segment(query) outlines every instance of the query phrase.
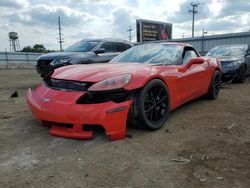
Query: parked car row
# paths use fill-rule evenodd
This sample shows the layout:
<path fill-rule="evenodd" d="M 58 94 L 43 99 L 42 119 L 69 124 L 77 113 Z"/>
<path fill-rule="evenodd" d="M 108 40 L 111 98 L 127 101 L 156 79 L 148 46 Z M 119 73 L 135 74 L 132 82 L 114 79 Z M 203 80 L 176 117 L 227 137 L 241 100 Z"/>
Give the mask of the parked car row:
<path fill-rule="evenodd" d="M 222 67 L 222 80 L 225 81 L 231 80 L 235 82 L 242 83 L 245 81 L 246 76 L 250 74 L 250 46 L 246 44 L 236 44 L 232 45 L 223 45 L 217 46 L 210 50 L 206 55 L 207 56 L 211 57 L 216 57 L 220 60 Z"/>
<path fill-rule="evenodd" d="M 185 103 L 198 97 L 205 96 L 209 99 L 217 99 L 220 88 L 222 71 L 220 62 L 217 58 L 209 57 L 201 57 L 197 50 L 188 44 L 178 43 L 157 43 L 137 45 L 129 49 L 117 56 L 108 63 L 98 63 L 89 65 L 85 62 L 105 62 L 103 61 L 96 61 L 93 59 L 102 59 L 101 53 L 108 51 L 103 46 L 106 42 L 83 41 L 74 45 L 64 52 L 65 56 L 56 57 L 56 54 L 42 56 L 38 62 L 38 68 L 41 60 L 49 60 L 53 71 L 49 73 L 33 92 L 29 89 L 27 96 L 27 100 L 31 110 L 37 119 L 46 125 L 50 126 L 50 134 L 58 136 L 85 139 L 93 138 L 92 127 L 100 126 L 104 128 L 107 135 L 113 140 L 124 139 L 126 134 L 126 125 L 128 124 L 136 128 L 155 130 L 161 128 L 167 120 L 170 112 Z M 87 54 L 82 56 L 75 52 L 83 46 Z M 76 65 L 66 66 L 68 61 Z M 83 62 L 83 64 L 78 64 L 72 59 L 77 59 L 77 62 Z M 119 43 L 125 44 L 128 49 L 131 45 L 127 43 Z M 64 67 L 58 68 L 53 64 Z M 61 63 L 55 63 L 56 60 Z"/>
<path fill-rule="evenodd" d="M 105 63 L 108 62 L 121 53 L 125 51 L 133 46 L 131 43 L 124 41 L 116 39 L 87 39 L 80 41 L 67 48 L 62 52 L 57 52 L 45 54 L 41 56 L 38 60 L 36 67 L 37 67 L 37 72 L 43 77 L 45 77 L 55 69 L 63 66 L 77 64 Z M 226 82 L 231 81 L 242 83 L 245 81 L 246 76 L 250 74 L 250 46 L 246 44 L 232 44 L 228 45 L 223 45 L 217 46 L 210 50 L 210 51 L 203 55 L 211 57 L 215 57 L 219 59 L 221 63 L 222 67 L 222 81 Z"/>

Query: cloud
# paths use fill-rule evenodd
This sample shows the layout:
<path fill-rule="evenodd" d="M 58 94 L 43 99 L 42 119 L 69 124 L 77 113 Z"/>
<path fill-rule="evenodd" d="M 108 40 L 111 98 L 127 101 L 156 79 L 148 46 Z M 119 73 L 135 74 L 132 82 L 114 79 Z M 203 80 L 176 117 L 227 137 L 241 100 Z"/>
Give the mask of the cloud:
<path fill-rule="evenodd" d="M 21 8 L 29 5 L 29 1 L 25 0 L 14 0 L 16 1 L 10 0 L 1 0 L 0 3 L 0 7 L 16 8 Z"/>
<path fill-rule="evenodd" d="M 180 0 L 176 1 L 168 0 L 161 0 L 157 1 L 151 0 L 81 0 L 39 0 L 0 0 L 0 51 L 8 46 L 8 32 L 15 31 L 19 33 L 21 45 L 33 45 L 36 43 L 42 43 L 48 45 L 47 47 L 55 49 L 58 48 L 57 37 L 58 39 L 58 32 L 57 17 L 60 16 L 61 18 L 63 38 L 65 39 L 64 45 L 67 46 L 75 42 L 84 38 L 95 37 L 117 37 L 123 39 L 128 39 L 128 34 L 127 30 L 130 24 L 133 29 L 132 36 L 135 41 L 135 23 L 137 18 L 173 23 L 173 37 L 181 37 L 183 33 L 187 36 L 191 35 L 192 14 L 188 12 L 192 8 L 190 4 L 191 0 Z M 250 19 L 250 1 L 246 0 L 192 0 L 200 3 L 197 8 L 198 12 L 195 16 L 195 35 L 198 36 L 203 28 L 210 34 L 244 31 L 249 31 Z"/>
<path fill-rule="evenodd" d="M 212 31 L 229 30 L 234 30 L 240 27 L 241 23 L 240 22 L 240 18 L 239 18 L 236 16 L 228 16 L 221 19 L 213 20 L 210 19 L 204 20 L 197 22 L 196 29 L 202 31 L 200 30 L 204 29 Z M 204 26 L 205 24 L 205 28 Z"/>
<path fill-rule="evenodd" d="M 39 21 L 49 25 L 55 25 L 53 18 L 57 18 L 57 16 L 60 16 L 62 19 L 64 23 L 64 25 L 69 26 L 75 26 L 78 24 L 84 24 L 93 20 L 94 18 L 94 16 L 92 16 L 88 13 L 86 12 L 82 12 L 76 11 L 72 9 L 65 6 L 54 6 L 42 5 L 38 5 L 31 9 L 31 10 L 29 13 L 33 20 Z"/>
<path fill-rule="evenodd" d="M 192 20 L 192 15 L 191 11 L 193 10 L 190 2 L 188 1 L 184 1 L 186 2 L 181 3 L 179 7 L 176 11 L 172 12 L 171 13 L 167 15 L 167 20 L 169 20 L 169 22 L 176 23 L 181 23 Z M 195 18 L 196 20 L 205 19 L 211 17 L 213 14 L 213 10 L 210 10 L 209 6 L 212 4 L 212 0 L 206 0 L 208 1 L 202 0 L 200 0 L 198 4 L 197 2 L 198 7 L 194 7 L 197 12 L 197 14 L 195 14 Z M 167 13 L 167 11 L 164 12 Z"/>
<path fill-rule="evenodd" d="M 76 27 L 80 24 L 84 25 L 84 24 L 92 21 L 95 17 L 86 12 L 82 12 L 74 10 L 65 6 L 59 6 L 42 4 L 38 4 L 38 5 L 33 6 L 28 10 L 21 13 L 23 14 L 18 14 L 14 13 L 8 16 L 11 22 L 21 22 L 25 24 L 28 24 L 39 25 L 43 24 L 47 26 L 53 26 L 57 25 L 57 19 L 59 15 L 63 21 L 64 26 L 71 26 Z"/>
<path fill-rule="evenodd" d="M 139 2 L 136 0 L 129 0 L 125 1 L 125 4 L 131 7 L 138 7 L 139 6 Z"/>
<path fill-rule="evenodd" d="M 127 30 L 130 25 L 133 29 L 135 26 L 135 20 L 139 18 L 138 17 L 135 12 L 131 11 L 133 10 L 122 9 L 118 9 L 114 11 L 112 15 L 113 17 L 113 31 L 116 36 L 120 38 L 127 39 L 128 34 Z"/>
<path fill-rule="evenodd" d="M 240 15 L 245 13 L 249 13 L 250 9 L 250 1 L 246 0 L 236 0 L 238 1 L 232 0 L 226 0 L 225 3 L 220 12 L 220 14 L 218 14 L 218 17 L 222 17 L 232 15 Z"/>
<path fill-rule="evenodd" d="M 77 41 L 78 41 L 85 38 L 91 38 L 95 37 L 95 33 L 90 31 L 82 31 L 72 34 L 70 34 L 69 37 Z"/>

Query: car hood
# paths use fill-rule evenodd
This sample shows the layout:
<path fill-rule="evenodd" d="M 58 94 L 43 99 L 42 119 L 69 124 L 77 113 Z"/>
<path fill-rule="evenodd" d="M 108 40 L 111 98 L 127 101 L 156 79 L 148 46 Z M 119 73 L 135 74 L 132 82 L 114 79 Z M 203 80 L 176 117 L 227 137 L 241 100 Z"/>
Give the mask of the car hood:
<path fill-rule="evenodd" d="M 131 73 L 129 74 L 133 74 L 138 71 L 143 72 L 148 72 L 153 70 L 156 66 L 148 64 L 132 63 L 119 63 L 111 64 L 113 63 L 109 63 L 107 64 L 103 64 L 81 65 L 75 65 L 63 67 L 55 70 L 54 75 L 53 73 L 52 78 L 58 79 L 71 80 L 77 81 L 92 82 L 96 82 L 109 78 L 119 75 L 126 74 Z"/>
<path fill-rule="evenodd" d="M 87 58 L 94 55 L 92 54 L 94 53 L 88 52 L 54 52 L 50 53 L 44 54 L 38 58 L 40 59 L 38 60 L 55 60 L 69 58 L 71 59 L 76 58 Z"/>
<path fill-rule="evenodd" d="M 243 57 L 241 56 L 224 56 L 222 57 L 217 57 L 220 61 L 221 62 L 229 62 L 242 61 L 243 59 Z"/>

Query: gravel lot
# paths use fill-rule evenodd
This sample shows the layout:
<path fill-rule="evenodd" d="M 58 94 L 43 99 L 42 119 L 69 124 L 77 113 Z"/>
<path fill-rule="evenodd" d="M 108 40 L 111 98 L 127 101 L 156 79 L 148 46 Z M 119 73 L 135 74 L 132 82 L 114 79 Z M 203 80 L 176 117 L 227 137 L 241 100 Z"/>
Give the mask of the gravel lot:
<path fill-rule="evenodd" d="M 27 69 L 0 70 L 0 187 L 125 187 L 171 187 L 175 188 L 190 187 L 249 187 L 250 183 L 250 80 L 243 84 L 231 84 L 224 86 L 217 100 L 211 101 L 202 98 L 189 103 L 172 112 L 168 121 L 162 129 L 152 132 L 137 130 L 128 128 L 127 133 L 133 137 L 121 141 L 109 142 L 104 135 L 99 134 L 91 141 L 77 140 L 54 137 L 48 134 L 48 128 L 41 126 L 33 117 L 26 104 L 25 93 L 29 87 L 34 88 L 41 80 L 34 69 Z M 16 90 L 19 94 L 18 98 L 10 98 L 11 93 Z M 179 162 L 172 159 L 180 159 L 185 162 Z"/>

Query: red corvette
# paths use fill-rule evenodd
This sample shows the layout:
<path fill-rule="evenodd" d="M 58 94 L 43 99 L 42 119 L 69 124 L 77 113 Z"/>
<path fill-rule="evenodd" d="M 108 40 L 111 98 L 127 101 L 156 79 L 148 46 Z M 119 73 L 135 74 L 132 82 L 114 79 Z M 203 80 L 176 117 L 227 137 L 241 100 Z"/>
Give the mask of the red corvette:
<path fill-rule="evenodd" d="M 213 58 L 202 58 L 192 46 L 180 43 L 154 43 L 135 46 L 118 56 L 107 64 L 79 65 L 66 66 L 55 70 L 53 74 L 48 76 L 33 92 L 30 89 L 27 94 L 27 100 L 31 110 L 38 120 L 51 127 L 50 132 L 53 135 L 72 138 L 87 139 L 92 138 L 93 134 L 90 127 L 100 126 L 104 128 L 107 135 L 113 140 L 124 139 L 126 132 L 126 125 L 129 124 L 135 128 L 139 128 L 155 130 L 161 128 L 168 118 L 170 111 L 189 101 L 199 97 L 205 95 L 210 99 L 216 99 L 219 93 L 221 80 L 221 66 L 217 59 Z"/>

